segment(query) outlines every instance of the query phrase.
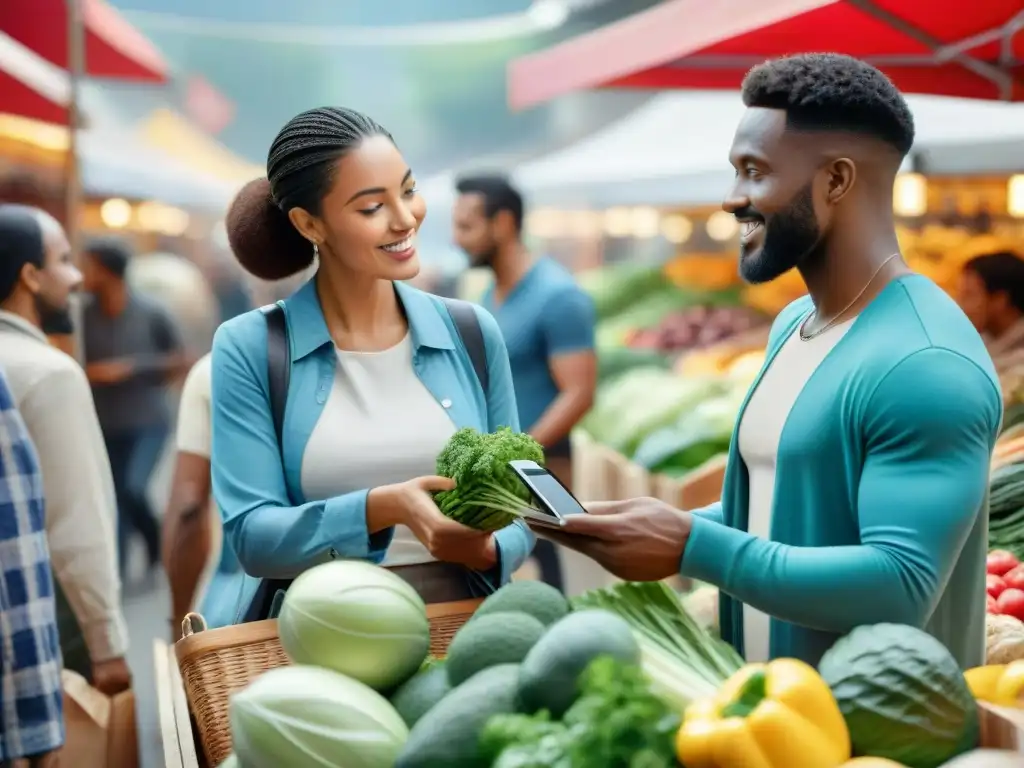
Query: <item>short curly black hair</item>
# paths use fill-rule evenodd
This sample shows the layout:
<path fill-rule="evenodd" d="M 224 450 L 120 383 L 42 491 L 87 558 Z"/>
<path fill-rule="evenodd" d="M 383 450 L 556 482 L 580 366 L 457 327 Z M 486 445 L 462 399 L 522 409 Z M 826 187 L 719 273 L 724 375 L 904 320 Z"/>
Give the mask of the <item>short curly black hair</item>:
<path fill-rule="evenodd" d="M 745 106 L 785 110 L 788 124 L 795 130 L 816 131 L 846 131 L 875 137 L 891 145 L 903 156 L 910 152 L 914 139 L 914 122 L 910 108 L 900 92 L 885 74 L 865 62 L 849 56 L 831 53 L 810 53 L 770 60 L 753 68 L 743 80 L 742 96 Z"/>

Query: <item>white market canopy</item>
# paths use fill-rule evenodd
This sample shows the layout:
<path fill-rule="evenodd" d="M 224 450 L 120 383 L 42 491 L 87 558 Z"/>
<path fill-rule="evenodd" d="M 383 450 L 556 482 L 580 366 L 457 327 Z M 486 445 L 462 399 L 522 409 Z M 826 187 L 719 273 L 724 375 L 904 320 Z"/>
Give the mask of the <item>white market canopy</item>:
<path fill-rule="evenodd" d="M 513 175 L 533 205 L 551 204 L 600 207 L 624 204 L 700 204 L 720 201 L 734 176 L 727 158 L 735 127 L 744 109 L 737 91 L 721 92 L 672 92 L 659 95 L 627 116 L 569 148 L 520 166 Z M 917 137 L 913 151 L 929 174 L 954 173 L 1011 172 L 1024 169 L 1024 105 L 940 97 L 913 96 L 909 99 L 915 118 Z"/>

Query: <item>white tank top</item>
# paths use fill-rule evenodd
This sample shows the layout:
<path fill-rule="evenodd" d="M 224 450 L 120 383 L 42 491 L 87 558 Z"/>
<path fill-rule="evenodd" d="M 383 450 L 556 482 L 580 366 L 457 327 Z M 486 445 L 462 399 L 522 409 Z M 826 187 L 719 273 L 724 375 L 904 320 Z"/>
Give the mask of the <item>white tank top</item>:
<path fill-rule="evenodd" d="M 738 436 L 739 454 L 747 468 L 749 478 L 748 533 L 770 541 L 778 449 L 786 421 L 803 388 L 821 363 L 849 329 L 852 319 L 831 328 L 810 340 L 801 340 L 798 329 L 784 342 L 750 398 L 740 424 Z M 745 604 L 743 614 L 745 659 L 750 663 L 765 662 L 769 657 L 769 616 Z"/>
<path fill-rule="evenodd" d="M 448 413 L 418 378 L 413 367 L 413 346 L 408 334 L 400 343 L 389 349 L 377 352 L 354 352 L 337 350 L 338 361 L 333 386 L 323 411 L 308 441 L 302 460 L 301 479 L 303 493 L 308 500 L 320 500 L 350 492 L 405 481 L 416 477 L 436 474 L 436 457 L 456 428 Z M 398 526 L 384 562 L 386 566 L 410 565 L 433 561 L 432 557 L 407 528 Z"/>

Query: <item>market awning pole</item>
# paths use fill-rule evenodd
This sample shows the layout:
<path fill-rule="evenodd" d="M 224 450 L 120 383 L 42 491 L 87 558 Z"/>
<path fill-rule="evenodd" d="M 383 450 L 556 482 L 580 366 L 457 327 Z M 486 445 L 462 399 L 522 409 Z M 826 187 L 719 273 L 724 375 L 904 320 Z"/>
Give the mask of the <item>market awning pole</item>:
<path fill-rule="evenodd" d="M 85 37 L 81 6 L 81 0 L 66 0 L 67 10 L 68 71 L 70 89 L 68 110 L 69 140 L 65 170 L 65 224 L 73 256 L 76 260 L 81 256 L 80 217 L 82 199 L 78 149 L 78 131 L 80 123 L 80 84 L 85 71 Z M 83 341 L 81 323 L 81 302 L 74 300 L 72 306 L 75 330 L 73 341 L 74 355 L 82 362 Z"/>

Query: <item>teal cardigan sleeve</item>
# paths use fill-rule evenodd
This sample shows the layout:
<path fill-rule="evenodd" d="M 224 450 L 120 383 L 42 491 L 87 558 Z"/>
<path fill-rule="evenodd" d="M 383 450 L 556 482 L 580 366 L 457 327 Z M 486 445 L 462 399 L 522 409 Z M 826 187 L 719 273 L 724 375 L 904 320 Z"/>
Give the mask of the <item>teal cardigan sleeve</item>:
<path fill-rule="evenodd" d="M 893 622 L 921 626 L 931 614 L 974 523 L 986 491 L 992 442 L 1001 417 L 1001 398 L 991 379 L 975 363 L 947 349 L 929 348 L 908 356 L 881 381 L 868 402 L 863 430 L 866 455 L 858 492 L 859 546 L 804 548 L 767 541 L 724 525 L 703 514 L 696 516 L 682 560 L 682 573 L 715 584 L 735 598 L 784 621 L 839 634 L 866 623 Z"/>
<path fill-rule="evenodd" d="M 222 514 L 224 531 L 246 573 L 260 578 L 289 578 L 335 555 L 381 562 L 390 539 L 390 532 L 369 536 L 366 524 L 366 490 L 294 506 L 289 497 L 269 402 L 267 378 L 266 325 L 260 313 L 248 313 L 221 326 L 214 337 L 212 356 L 212 454 L 218 458 L 212 464 L 213 495 Z"/>
<path fill-rule="evenodd" d="M 487 408 L 487 425 L 490 432 L 507 425 L 518 432 L 520 426 L 508 354 L 500 329 L 492 315 L 480 307 L 475 307 L 480 322 L 488 364 L 489 390 L 486 394 Z M 495 538 L 499 554 L 498 576 L 501 584 L 507 583 L 513 574 L 529 556 L 535 544 L 535 536 L 521 520 L 497 532 Z"/>
<path fill-rule="evenodd" d="M 724 516 L 721 501 L 717 501 L 703 508 L 691 511 L 692 515 L 720 524 L 724 524 Z"/>

